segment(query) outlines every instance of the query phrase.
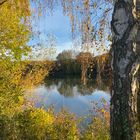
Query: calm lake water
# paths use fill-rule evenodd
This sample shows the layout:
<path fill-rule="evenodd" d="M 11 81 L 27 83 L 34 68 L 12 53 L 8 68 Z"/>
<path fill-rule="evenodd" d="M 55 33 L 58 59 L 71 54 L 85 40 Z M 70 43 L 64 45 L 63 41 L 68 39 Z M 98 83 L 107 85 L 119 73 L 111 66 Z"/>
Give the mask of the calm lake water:
<path fill-rule="evenodd" d="M 100 103 L 102 98 L 104 98 L 108 103 L 110 99 L 109 86 L 108 87 L 109 83 L 108 81 L 102 81 L 99 83 L 93 81 L 89 81 L 87 85 L 85 86 L 82 85 L 80 79 L 78 78 L 67 78 L 63 79 L 56 79 L 46 80 L 45 83 L 33 89 L 32 92 L 27 93 L 29 94 L 26 94 L 28 100 L 34 103 L 36 107 L 45 107 L 46 109 L 51 106 L 53 106 L 55 111 L 55 112 L 59 112 L 62 108 L 65 108 L 71 112 L 76 114 L 78 116 L 83 116 L 87 115 L 92 108 L 92 102 L 96 102 Z"/>

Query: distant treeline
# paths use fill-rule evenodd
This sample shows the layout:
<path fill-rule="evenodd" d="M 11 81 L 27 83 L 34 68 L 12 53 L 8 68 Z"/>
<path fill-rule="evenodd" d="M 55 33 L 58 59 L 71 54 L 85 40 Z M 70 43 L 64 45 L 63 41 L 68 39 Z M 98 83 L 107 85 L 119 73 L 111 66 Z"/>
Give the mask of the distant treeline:
<path fill-rule="evenodd" d="M 55 65 L 49 75 L 51 77 L 58 77 L 73 76 L 80 76 L 81 74 L 81 70 L 80 65 L 77 61 L 73 59 L 74 60 L 70 59 L 72 60 L 67 60 L 55 61 Z"/>
<path fill-rule="evenodd" d="M 70 58 L 72 59 L 63 59 L 59 60 L 59 59 L 54 62 L 54 66 L 52 70 L 50 72 L 49 76 L 52 77 L 56 77 L 54 78 L 61 77 L 72 76 L 76 76 L 80 77 L 81 75 L 81 64 L 76 60 L 78 59 L 74 59 Z M 92 58 L 92 62 L 88 68 L 88 78 L 94 79 L 100 74 L 102 78 L 106 78 L 111 77 L 111 60 L 109 54 L 107 54 L 109 53 L 98 56 Z"/>
<path fill-rule="evenodd" d="M 41 79 L 42 79 L 49 75 L 50 78 L 60 78 L 73 76 L 76 77 L 81 77 L 81 65 L 77 60 L 76 58 L 62 59 L 63 58 L 52 61 L 28 61 L 30 62 L 26 63 L 26 67 L 23 73 L 23 78 L 27 77 L 31 77 L 31 80 L 37 79 L 39 78 L 37 77 L 41 77 Z M 87 78 L 91 79 L 95 79 L 99 76 L 101 76 L 101 78 L 111 78 L 112 73 L 111 70 L 111 59 L 108 53 L 106 54 L 105 54 L 98 56 L 92 58 L 92 64 L 91 62 L 89 68 L 88 66 Z"/>

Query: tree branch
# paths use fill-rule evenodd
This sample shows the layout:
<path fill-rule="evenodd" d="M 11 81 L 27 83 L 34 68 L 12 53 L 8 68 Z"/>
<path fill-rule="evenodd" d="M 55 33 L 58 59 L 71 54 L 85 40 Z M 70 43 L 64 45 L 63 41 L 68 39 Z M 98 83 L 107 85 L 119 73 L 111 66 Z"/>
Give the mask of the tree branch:
<path fill-rule="evenodd" d="M 8 0 L 0 0 L 0 5 L 2 5 Z"/>

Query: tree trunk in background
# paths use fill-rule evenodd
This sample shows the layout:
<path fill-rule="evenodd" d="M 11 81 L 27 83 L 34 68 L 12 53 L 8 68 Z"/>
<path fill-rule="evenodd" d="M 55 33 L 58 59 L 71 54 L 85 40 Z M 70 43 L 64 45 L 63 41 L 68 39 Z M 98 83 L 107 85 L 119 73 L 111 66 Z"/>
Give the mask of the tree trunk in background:
<path fill-rule="evenodd" d="M 136 37 L 138 34 L 138 25 L 136 13 L 136 0 L 115 0 L 114 4 L 114 10 L 111 24 L 112 30 L 113 39 L 112 48 L 112 60 L 113 78 L 113 82 L 111 96 L 111 103 L 110 107 L 111 117 L 111 139 L 114 140 L 135 140 L 136 138 L 136 133 L 137 111 L 137 95 L 139 90 L 138 71 L 140 66 L 139 65 L 138 54 L 139 56 L 139 48 L 137 43 L 136 45 Z"/>
<path fill-rule="evenodd" d="M 97 81 L 98 85 L 100 85 L 102 81 L 101 76 L 101 63 L 102 63 L 99 58 L 97 61 L 97 74 L 98 72 L 97 77 Z"/>
<path fill-rule="evenodd" d="M 83 85 L 86 85 L 87 83 L 87 64 L 85 63 L 82 64 L 82 69 L 81 80 Z"/>

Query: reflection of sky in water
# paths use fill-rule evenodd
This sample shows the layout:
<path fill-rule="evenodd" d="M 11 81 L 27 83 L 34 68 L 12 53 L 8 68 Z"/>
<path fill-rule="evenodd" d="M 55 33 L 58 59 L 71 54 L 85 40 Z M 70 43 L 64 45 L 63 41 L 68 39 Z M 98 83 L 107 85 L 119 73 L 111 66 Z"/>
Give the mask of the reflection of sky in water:
<path fill-rule="evenodd" d="M 67 108 L 69 111 L 78 115 L 81 116 L 88 114 L 92 106 L 91 102 L 94 101 L 98 102 L 99 101 L 103 98 L 107 101 L 109 102 L 110 98 L 110 94 L 107 92 L 101 90 L 95 89 L 91 95 L 83 95 L 78 91 L 77 86 L 73 86 L 72 89 L 72 96 L 66 96 L 62 95 L 59 90 L 60 84 L 56 85 L 55 85 L 54 84 L 48 87 L 47 87 L 44 85 L 40 86 L 33 90 L 32 94 L 31 94 L 27 96 L 28 100 L 35 102 L 35 106 L 38 107 L 42 107 L 43 105 L 46 109 L 47 108 L 51 105 L 53 105 L 55 109 L 56 112 L 58 112 L 60 111 L 62 107 Z"/>

